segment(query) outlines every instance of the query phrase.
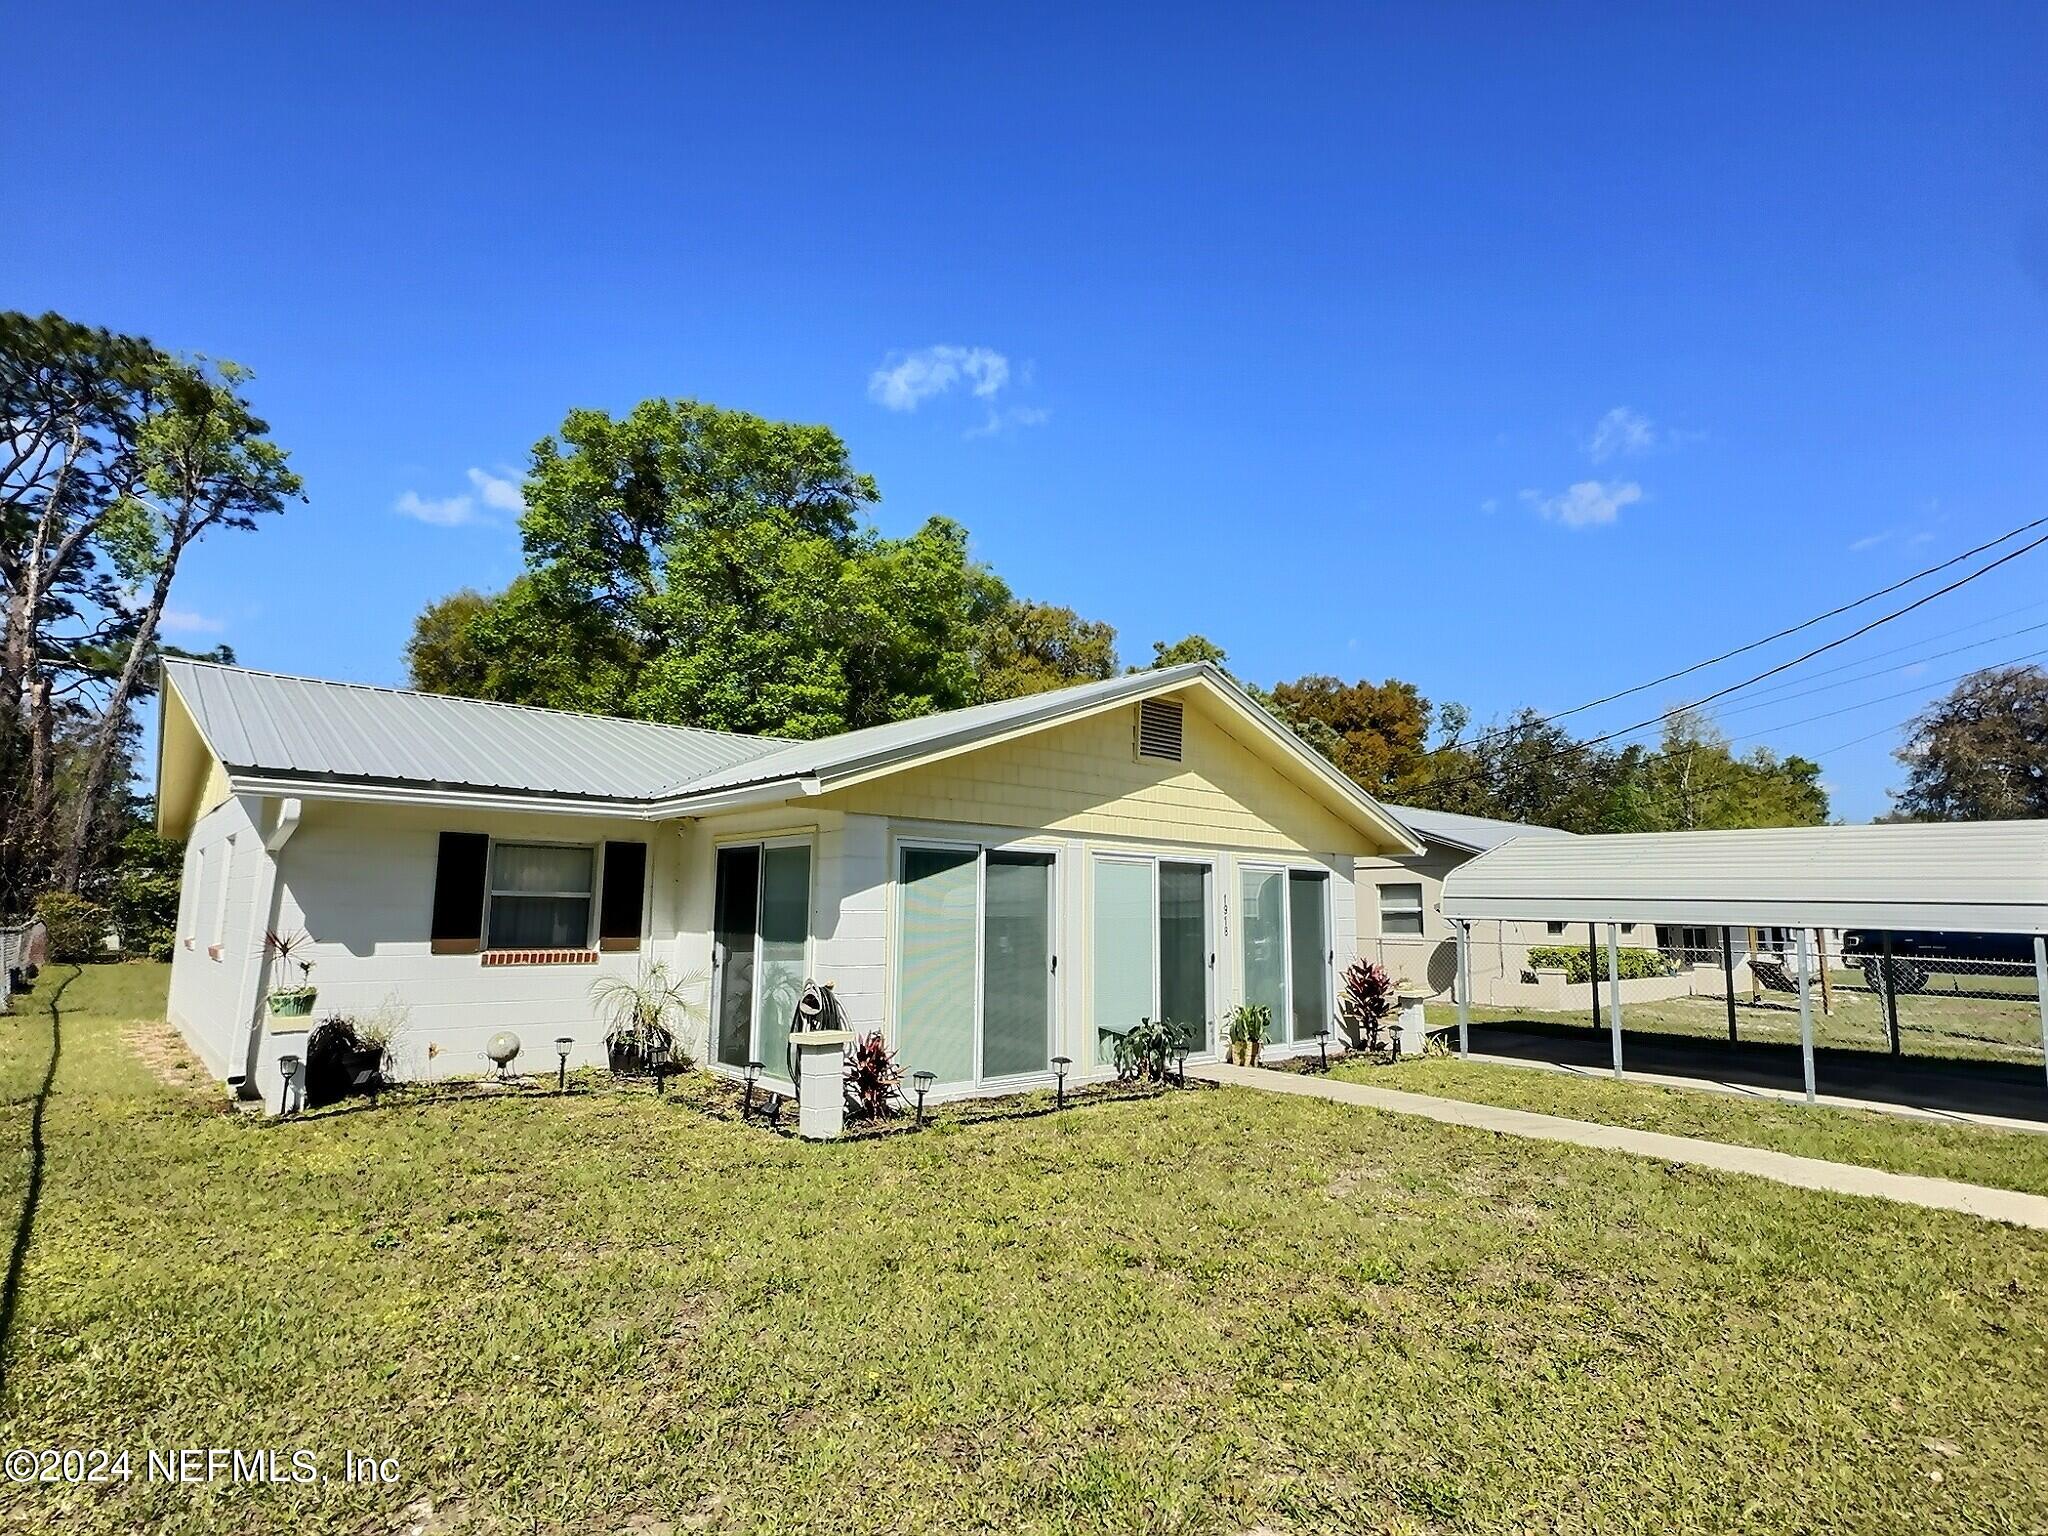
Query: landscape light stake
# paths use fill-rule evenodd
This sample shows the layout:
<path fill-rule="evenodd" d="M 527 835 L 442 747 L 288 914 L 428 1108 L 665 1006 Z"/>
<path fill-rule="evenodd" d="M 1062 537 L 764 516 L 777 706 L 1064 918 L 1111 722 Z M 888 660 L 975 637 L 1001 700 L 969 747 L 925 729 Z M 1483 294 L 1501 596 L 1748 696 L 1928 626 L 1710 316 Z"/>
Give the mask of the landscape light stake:
<path fill-rule="evenodd" d="M 1065 1082 L 1067 1071 L 1071 1064 L 1071 1058 L 1064 1056 L 1057 1056 L 1051 1060 L 1056 1073 L 1056 1109 L 1064 1109 L 1065 1101 Z"/>
<path fill-rule="evenodd" d="M 1189 1043 L 1183 1037 L 1177 1045 L 1175 1052 L 1177 1064 L 1179 1086 L 1185 1088 L 1187 1084 L 1186 1071 L 1188 1057 L 1190 1053 Z"/>
<path fill-rule="evenodd" d="M 574 1042 L 571 1037 L 558 1037 L 555 1042 L 558 1055 L 558 1094 L 566 1092 L 566 1064 Z"/>
<path fill-rule="evenodd" d="M 1319 1071 L 1326 1073 L 1330 1070 L 1327 1054 L 1327 1048 L 1330 1032 L 1326 1027 L 1318 1030 L 1316 1036 L 1319 1052 Z"/>
<path fill-rule="evenodd" d="M 294 1113 L 292 1102 L 292 1093 L 301 1063 L 300 1056 L 288 1054 L 280 1057 L 279 1066 L 284 1082 L 280 1102 L 280 1116 Z M 299 1104 L 303 1106 L 303 1092 L 299 1096 Z"/>
<path fill-rule="evenodd" d="M 742 1111 L 743 1122 L 749 1119 L 752 1111 L 754 1091 L 763 1063 L 757 1060 L 751 1060 L 746 1064 L 744 1080 L 744 1093 Z"/>
<path fill-rule="evenodd" d="M 935 1073 L 927 1070 L 914 1071 L 912 1078 L 916 1102 L 915 1125 L 920 1128 L 925 1124 L 925 1099 L 927 1093 L 935 1081 Z"/>
<path fill-rule="evenodd" d="M 1388 1028 L 1391 1050 L 1391 1060 L 1398 1062 L 1401 1055 L 1401 1040 L 1402 1030 L 1398 1016 L 1389 1021 Z"/>

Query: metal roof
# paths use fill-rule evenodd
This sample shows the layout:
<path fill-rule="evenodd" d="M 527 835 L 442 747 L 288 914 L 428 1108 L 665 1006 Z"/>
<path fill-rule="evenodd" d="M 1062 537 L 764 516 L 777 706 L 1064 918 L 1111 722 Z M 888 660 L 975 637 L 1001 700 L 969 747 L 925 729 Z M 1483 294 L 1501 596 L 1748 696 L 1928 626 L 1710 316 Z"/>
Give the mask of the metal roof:
<path fill-rule="evenodd" d="M 165 672 L 209 746 L 231 772 L 389 783 L 416 783 L 590 798 L 643 799 L 659 793 L 682 777 L 700 775 L 779 750 L 785 744 L 776 740 L 433 694 L 289 676 L 182 659 L 165 659 Z"/>
<path fill-rule="evenodd" d="M 1054 723 L 1127 700 L 1204 686 L 1264 732 L 1266 739 L 1396 845 L 1418 843 L 1382 806 L 1298 739 L 1213 665 L 1199 662 L 1122 676 L 807 741 L 748 736 L 277 674 L 180 659 L 165 660 L 166 685 L 186 705 L 202 738 L 234 775 L 266 781 L 426 787 L 621 802 L 625 814 L 687 814 L 750 798 L 815 793 L 846 779 Z"/>
<path fill-rule="evenodd" d="M 1512 918 L 2048 934 L 2048 821 L 1844 826 L 1514 839 L 1455 868 L 1444 879 L 1440 909 L 1449 919 Z"/>
<path fill-rule="evenodd" d="M 1566 838 L 1576 835 L 1560 829 L 1443 811 L 1383 803 L 1384 807 L 1425 841 L 1477 852 L 1485 852 L 1518 836 Z"/>

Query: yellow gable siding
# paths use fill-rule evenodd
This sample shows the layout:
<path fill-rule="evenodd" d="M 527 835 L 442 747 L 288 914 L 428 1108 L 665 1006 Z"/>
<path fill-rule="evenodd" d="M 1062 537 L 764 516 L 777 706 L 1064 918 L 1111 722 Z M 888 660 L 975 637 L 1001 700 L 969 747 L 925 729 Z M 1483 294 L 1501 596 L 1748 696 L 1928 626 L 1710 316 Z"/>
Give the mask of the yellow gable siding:
<path fill-rule="evenodd" d="M 813 803 L 855 813 L 1191 843 L 1212 847 L 1288 850 L 1328 854 L 1373 852 L 1373 841 L 1241 745 L 1222 725 L 1190 699 L 1185 716 L 1184 761 L 1176 764 L 1135 757 L 1133 705 L 823 795 Z"/>

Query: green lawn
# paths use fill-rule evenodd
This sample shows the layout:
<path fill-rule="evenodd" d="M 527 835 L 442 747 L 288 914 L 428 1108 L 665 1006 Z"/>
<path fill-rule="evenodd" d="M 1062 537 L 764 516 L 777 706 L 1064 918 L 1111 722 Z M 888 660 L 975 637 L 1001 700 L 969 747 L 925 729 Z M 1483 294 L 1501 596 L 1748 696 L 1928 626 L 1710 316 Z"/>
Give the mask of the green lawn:
<path fill-rule="evenodd" d="M 1900 995 L 1897 1001 L 1903 1055 L 2041 1063 L 2042 1026 L 2032 973 L 1972 977 L 1932 976 L 1923 992 Z M 1813 994 L 1814 1035 L 1817 1046 L 1885 1052 L 1890 1046 L 1883 999 L 1866 985 L 1860 971 L 1833 971 L 1832 1011 L 1825 1011 L 1817 982 Z M 1727 1028 L 1725 1001 L 1717 995 L 1624 1003 L 1624 1019 L 1629 1029 L 1725 1039 Z M 1754 1004 L 1748 990 L 1738 985 L 1737 1029 L 1741 1040 L 1796 1044 L 1800 1039 L 1797 995 L 1766 990 Z M 1474 1007 L 1471 1017 L 1484 1023 L 1528 1019 L 1587 1024 L 1591 1019 L 1587 988 L 1573 988 L 1574 1000 L 1585 1005 L 1565 1014 L 1549 1014 L 1523 1008 Z M 1428 1009 L 1431 1028 L 1455 1024 L 1455 1007 L 1437 1003 Z"/>
<path fill-rule="evenodd" d="M 2029 1531 L 2048 1524 L 2048 1235 L 1292 1099 L 1217 1089 L 827 1147 L 807 1147 L 634 1091 L 435 1096 L 269 1124 L 231 1115 L 137 1059 L 126 1017 L 155 1009 L 161 972 L 112 967 L 47 976 L 27 1015 L 0 1022 L 8 1155 L 0 1206 L 19 1211 L 59 985 L 63 1053 L 42 1125 L 43 1181 L 6 1360 L 5 1445 L 277 1447 L 396 1455 L 397 1487 L 0 1486 L 0 1527 L 68 1531 L 383 1532 L 428 1497 L 440 1531 L 946 1531 Z"/>
<path fill-rule="evenodd" d="M 2048 1195 L 2048 1134 L 2008 1131 L 1866 1111 L 1747 1098 L 1705 1089 L 1674 1088 L 1542 1069 L 1435 1057 L 1404 1060 L 1397 1068 L 1346 1062 L 1332 1069 L 1337 1076 L 1385 1087 L 1743 1145 Z"/>

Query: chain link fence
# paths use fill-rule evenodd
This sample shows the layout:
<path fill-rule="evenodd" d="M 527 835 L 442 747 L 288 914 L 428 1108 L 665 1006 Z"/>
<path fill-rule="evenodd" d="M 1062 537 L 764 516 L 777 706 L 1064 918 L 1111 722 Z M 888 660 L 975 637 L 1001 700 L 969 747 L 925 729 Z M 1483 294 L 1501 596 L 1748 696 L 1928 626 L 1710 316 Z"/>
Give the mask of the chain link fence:
<path fill-rule="evenodd" d="M 1898 934 L 1823 929 L 1806 932 L 1815 1046 L 1908 1059 L 1992 1061 L 2043 1065 L 2041 998 L 2030 936 Z M 1780 928 L 1740 927 L 1722 928 L 1633 924 L 1617 935 L 1624 1022 L 1627 1031 L 1796 1045 L 1800 1039 L 1797 932 Z M 1479 920 L 1472 925 L 1470 956 L 1472 1019 L 1480 1023 L 1607 1027 L 1607 927 Z M 1434 996 L 1431 1025 L 1452 1023 L 1456 975 L 1454 939 L 1367 939 L 1360 948 L 1398 977 L 1427 987 Z"/>

